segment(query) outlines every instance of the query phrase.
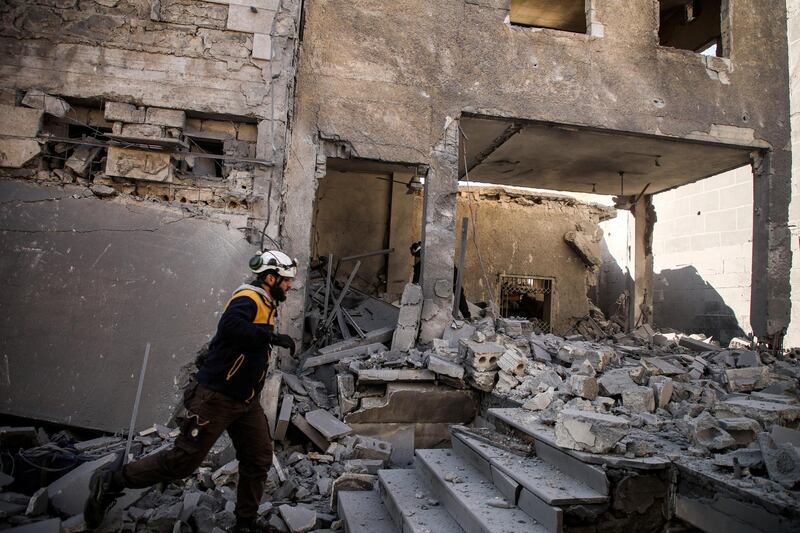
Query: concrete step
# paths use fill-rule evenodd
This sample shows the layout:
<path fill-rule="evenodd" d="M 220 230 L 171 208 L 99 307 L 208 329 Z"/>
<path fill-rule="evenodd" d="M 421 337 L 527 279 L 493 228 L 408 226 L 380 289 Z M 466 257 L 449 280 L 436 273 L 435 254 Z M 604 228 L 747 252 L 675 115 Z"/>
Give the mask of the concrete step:
<path fill-rule="evenodd" d="M 481 447 L 482 443 L 458 433 L 453 433 L 452 443 L 453 451 L 466 460 L 492 482 L 508 501 L 515 504 L 551 532 L 560 533 L 563 529 L 563 510 L 552 505 L 542 497 L 543 491 L 546 496 L 552 496 L 555 490 L 545 490 L 552 482 L 543 476 L 550 474 L 554 476 L 557 482 L 568 478 L 536 457 L 524 457 L 516 456 L 497 448 Z M 536 472 L 536 466 L 545 467 L 544 472 Z M 520 482 L 519 478 L 525 479 L 525 486 Z"/>
<path fill-rule="evenodd" d="M 544 533 L 548 530 L 517 507 L 504 508 L 491 505 L 489 503 L 502 503 L 504 498 L 501 492 L 493 485 L 492 481 L 483 476 L 480 472 L 451 450 L 447 449 L 416 450 L 416 464 L 420 472 L 429 483 L 432 491 L 457 523 L 468 533 L 517 533 L 523 531 L 530 533 Z"/>
<path fill-rule="evenodd" d="M 345 533 L 396 533 L 400 531 L 393 522 L 386 507 L 382 504 L 380 494 L 376 491 L 347 491 L 337 493 L 337 506 L 339 517 L 344 523 Z"/>
<path fill-rule="evenodd" d="M 380 491 L 384 504 L 398 529 L 403 533 L 429 533 L 433 531 L 437 533 L 463 533 L 463 530 L 449 514 L 442 504 L 435 497 L 427 484 L 416 469 L 395 469 L 378 471 Z"/>
<path fill-rule="evenodd" d="M 528 411 L 518 408 L 489 408 L 488 415 L 506 424 L 529 438 L 533 439 L 537 456 L 545 462 L 599 494 L 607 497 L 609 493 L 609 482 L 605 473 L 601 468 L 589 464 L 576 452 L 558 447 L 555 443 L 555 439 L 548 435 L 540 428 L 541 424 L 535 424 L 535 415 Z"/>
<path fill-rule="evenodd" d="M 494 418 L 513 428 L 519 433 L 536 441 L 537 455 L 543 456 L 539 451 L 539 443 L 543 443 L 570 456 L 587 465 L 595 465 L 642 470 L 660 470 L 670 467 L 671 461 L 663 457 L 656 456 L 631 458 L 619 455 L 588 453 L 559 447 L 556 443 L 554 427 L 540 423 L 536 414 L 521 408 L 489 408 L 488 413 L 489 418 Z M 572 475 L 588 483 L 589 480 Z M 597 490 L 601 490 L 598 486 L 590 485 Z"/>
<path fill-rule="evenodd" d="M 600 493 L 579 480 L 573 478 L 539 457 L 526 457 L 517 455 L 463 433 L 453 432 L 454 449 L 459 452 L 465 447 L 477 454 L 494 468 L 516 481 L 523 487 L 534 493 L 549 505 L 590 504 L 608 502 L 608 495 Z"/>

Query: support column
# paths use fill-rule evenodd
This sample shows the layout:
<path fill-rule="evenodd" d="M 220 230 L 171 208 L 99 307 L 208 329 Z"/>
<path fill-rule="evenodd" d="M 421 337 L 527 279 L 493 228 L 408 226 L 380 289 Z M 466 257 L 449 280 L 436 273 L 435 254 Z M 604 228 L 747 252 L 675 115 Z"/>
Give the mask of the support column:
<path fill-rule="evenodd" d="M 283 179 L 282 201 L 283 207 L 281 222 L 280 242 L 285 252 L 298 261 L 298 274 L 285 302 L 280 306 L 278 330 L 292 336 L 299 345 L 302 338 L 308 269 L 311 257 L 312 227 L 318 173 L 325 174 L 324 156 L 321 162 L 317 161 L 320 148 L 316 130 L 313 126 L 313 117 L 307 104 L 298 99 L 297 113 L 287 152 L 286 163 Z M 283 360 L 281 369 L 287 369 L 291 362 Z"/>
<path fill-rule="evenodd" d="M 634 270 L 634 288 L 632 301 L 629 310 L 632 328 L 644 324 L 652 324 L 653 310 L 653 256 L 652 252 L 653 230 L 656 218 L 655 211 L 652 204 L 652 195 L 647 195 L 642 197 L 633 205 L 632 210 L 634 221 L 633 258 Z"/>
<path fill-rule="evenodd" d="M 791 195 L 790 171 L 791 165 L 790 151 L 754 153 L 753 158 L 754 179 L 752 276 L 751 295 L 751 324 L 755 335 L 776 348 L 780 347 L 789 322 L 791 308 L 790 289 L 791 249 L 790 242 L 791 236 L 788 226 L 788 206 Z"/>
<path fill-rule="evenodd" d="M 423 215 L 422 287 L 424 300 L 420 333 L 420 342 L 425 343 L 441 337 L 445 329 L 452 320 L 454 256 L 455 246 L 455 215 L 458 186 L 458 121 L 454 120 L 447 127 L 442 138 L 433 149 L 431 156 L 431 164 L 426 178 L 425 191 L 425 209 Z"/>

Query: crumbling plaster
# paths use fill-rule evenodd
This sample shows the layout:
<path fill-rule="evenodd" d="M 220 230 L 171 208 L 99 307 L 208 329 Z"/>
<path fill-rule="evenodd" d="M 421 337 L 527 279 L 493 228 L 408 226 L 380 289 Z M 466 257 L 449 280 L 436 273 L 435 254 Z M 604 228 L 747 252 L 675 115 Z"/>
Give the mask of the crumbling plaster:
<path fill-rule="evenodd" d="M 467 2 L 455 0 L 434 3 L 409 0 L 395 2 L 324 0 L 305 4 L 305 26 L 299 61 L 296 119 L 306 134 L 291 140 L 317 152 L 307 141 L 320 133 L 348 141 L 357 157 L 428 164 L 433 160 L 432 147 L 441 139 L 448 117 L 458 118 L 462 113 L 485 114 L 729 144 L 770 150 L 770 165 L 756 183 L 756 213 L 763 217 L 754 235 L 754 280 L 753 316 L 757 335 L 779 334 L 788 325 L 789 309 L 787 208 L 789 195 L 788 89 L 785 2 L 775 0 L 764 3 L 731 2 L 730 58 L 709 58 L 688 51 L 658 47 L 658 3 L 616 0 L 594 3 L 593 20 L 604 25 L 603 37 L 548 30 L 512 27 L 506 23 L 507 2 Z M 288 221 L 283 232 L 302 256 L 309 247 L 308 228 Z M 287 167 L 288 188 L 313 188 L 313 176 L 307 170 L 302 178 Z M 307 167 L 316 160 L 310 157 L 301 163 Z"/>

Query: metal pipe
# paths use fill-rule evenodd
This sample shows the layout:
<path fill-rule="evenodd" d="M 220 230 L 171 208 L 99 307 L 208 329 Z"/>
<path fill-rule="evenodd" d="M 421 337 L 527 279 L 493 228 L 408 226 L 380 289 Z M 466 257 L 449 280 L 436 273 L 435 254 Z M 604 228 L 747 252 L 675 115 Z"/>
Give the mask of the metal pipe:
<path fill-rule="evenodd" d="M 124 465 L 129 461 L 133 437 L 136 420 L 138 413 L 143 385 L 144 379 L 149 357 L 151 346 L 149 342 L 146 345 L 145 352 L 138 385 L 135 401 L 131 418 L 129 431 L 123 463 Z"/>

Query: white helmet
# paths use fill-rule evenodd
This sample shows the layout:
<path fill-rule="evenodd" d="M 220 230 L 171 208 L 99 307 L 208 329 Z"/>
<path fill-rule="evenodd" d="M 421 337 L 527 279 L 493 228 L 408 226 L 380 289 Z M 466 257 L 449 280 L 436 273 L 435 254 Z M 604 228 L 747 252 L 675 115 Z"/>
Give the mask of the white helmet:
<path fill-rule="evenodd" d="M 249 266 L 252 272 L 256 274 L 269 271 L 274 271 L 277 275 L 287 278 L 295 278 L 297 274 L 297 262 L 281 251 L 275 250 L 271 250 L 257 253 L 249 262 Z"/>

